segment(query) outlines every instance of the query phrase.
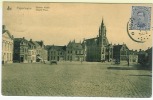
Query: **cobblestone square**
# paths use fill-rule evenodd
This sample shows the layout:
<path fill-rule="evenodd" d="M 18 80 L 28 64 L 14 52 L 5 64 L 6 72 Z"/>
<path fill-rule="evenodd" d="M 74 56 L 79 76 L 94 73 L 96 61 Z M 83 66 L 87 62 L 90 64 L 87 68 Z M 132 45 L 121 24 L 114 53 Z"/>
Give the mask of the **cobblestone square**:
<path fill-rule="evenodd" d="M 45 64 L 41 63 L 24 64 L 18 63 L 8 64 L 4 64 L 2 67 L 2 95 L 11 96 L 65 96 L 98 97 L 137 97 L 141 98 L 146 97 L 151 97 L 152 93 L 152 71 L 148 70 L 136 70 L 134 69 L 130 70 L 126 69 L 126 70 L 115 68 L 119 66 L 113 65 L 111 63 L 89 62 L 83 62 L 81 65 L 81 62 L 58 62 L 57 66 L 56 64 L 51 65 L 48 63 Z M 128 66 L 122 66 L 123 68 Z"/>

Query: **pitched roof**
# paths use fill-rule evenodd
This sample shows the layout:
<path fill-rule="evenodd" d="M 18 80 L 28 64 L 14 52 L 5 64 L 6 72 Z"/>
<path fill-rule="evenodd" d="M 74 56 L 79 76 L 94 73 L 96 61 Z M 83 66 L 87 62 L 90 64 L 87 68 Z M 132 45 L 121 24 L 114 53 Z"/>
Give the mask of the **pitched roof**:
<path fill-rule="evenodd" d="M 28 41 L 28 45 L 30 49 L 33 45 L 34 49 L 36 46 L 30 41 Z"/>
<path fill-rule="evenodd" d="M 124 46 L 129 50 L 129 48 L 125 45 L 127 44 L 123 44 L 121 45 L 115 45 L 113 46 L 113 50 L 116 50 L 114 51 L 119 50 Z"/>
<path fill-rule="evenodd" d="M 114 45 L 113 48 L 113 50 L 117 51 L 121 49 L 122 47 L 122 45 Z"/>
<path fill-rule="evenodd" d="M 86 41 L 86 45 L 88 46 L 98 44 L 98 38 L 92 38 L 84 40 Z"/>
<path fill-rule="evenodd" d="M 17 42 L 22 42 L 23 41 L 27 42 L 29 41 L 24 38 L 14 38 L 14 41 Z"/>
<path fill-rule="evenodd" d="M 32 44 L 36 46 L 36 48 L 40 47 L 39 43 L 38 43 L 35 41 L 30 41 Z"/>
<path fill-rule="evenodd" d="M 24 38 L 14 38 L 14 44 L 15 46 L 19 46 L 21 42 L 25 41 L 23 42 L 29 42 Z"/>
<path fill-rule="evenodd" d="M 43 41 L 34 41 L 37 42 L 42 48 L 43 44 Z"/>
<path fill-rule="evenodd" d="M 46 45 L 45 48 L 47 50 L 49 50 L 51 47 L 52 46 L 54 45 Z"/>
<path fill-rule="evenodd" d="M 84 48 L 82 46 L 81 43 L 78 43 L 72 42 L 68 44 L 67 47 L 68 48 L 77 49 L 75 50 L 82 49 Z"/>
<path fill-rule="evenodd" d="M 148 53 L 150 53 L 148 52 L 152 53 L 152 48 L 153 47 L 149 48 L 145 51 Z"/>
<path fill-rule="evenodd" d="M 137 53 L 140 54 L 145 54 L 147 53 L 143 50 L 141 50 Z"/>
<path fill-rule="evenodd" d="M 137 54 L 139 53 L 135 50 L 136 51 L 132 50 L 129 50 L 129 54 Z"/>
<path fill-rule="evenodd" d="M 8 30 L 2 30 L 2 34 L 7 33 L 9 37 L 13 40 L 14 39 L 13 34 L 12 36 Z"/>
<path fill-rule="evenodd" d="M 64 50 L 65 52 L 66 50 L 66 46 L 59 46 L 53 45 L 51 46 L 47 46 L 50 48 L 48 50 L 54 49 L 58 51 Z"/>

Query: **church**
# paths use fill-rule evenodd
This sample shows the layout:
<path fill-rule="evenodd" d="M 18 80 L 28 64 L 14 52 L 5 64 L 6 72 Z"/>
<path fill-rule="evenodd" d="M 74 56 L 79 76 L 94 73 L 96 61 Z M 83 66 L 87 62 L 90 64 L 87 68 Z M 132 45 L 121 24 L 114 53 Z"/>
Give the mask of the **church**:
<path fill-rule="evenodd" d="M 113 58 L 113 46 L 111 43 L 110 45 L 106 35 L 107 31 L 106 30 L 106 26 L 104 24 L 103 18 L 100 26 L 99 29 L 99 35 L 96 36 L 98 37 L 88 39 L 84 39 L 83 44 L 84 47 L 86 52 L 86 61 L 92 62 L 96 62 L 111 61 Z"/>

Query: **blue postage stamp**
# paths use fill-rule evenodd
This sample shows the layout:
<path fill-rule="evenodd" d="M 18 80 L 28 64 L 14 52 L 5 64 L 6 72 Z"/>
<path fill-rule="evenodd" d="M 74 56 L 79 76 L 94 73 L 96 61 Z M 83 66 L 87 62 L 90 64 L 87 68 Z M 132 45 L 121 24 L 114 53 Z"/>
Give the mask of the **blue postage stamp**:
<path fill-rule="evenodd" d="M 150 23 L 151 25 L 151 7 L 139 6 L 132 6 L 131 22 L 130 30 L 150 30 L 150 25 L 151 27 Z"/>

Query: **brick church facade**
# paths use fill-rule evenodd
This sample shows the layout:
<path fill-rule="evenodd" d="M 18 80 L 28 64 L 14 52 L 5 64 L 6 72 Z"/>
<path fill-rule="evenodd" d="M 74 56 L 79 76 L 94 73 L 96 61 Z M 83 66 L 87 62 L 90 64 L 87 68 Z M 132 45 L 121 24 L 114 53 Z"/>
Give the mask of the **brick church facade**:
<path fill-rule="evenodd" d="M 103 19 L 99 28 L 99 35 L 95 38 L 86 39 L 83 41 L 84 47 L 86 50 L 86 61 L 90 61 L 92 62 L 97 61 L 95 62 L 99 61 L 97 62 L 102 61 L 111 61 L 113 58 L 113 48 L 112 44 L 109 44 L 109 42 L 106 36 L 106 25 L 105 27 L 104 22 Z"/>

